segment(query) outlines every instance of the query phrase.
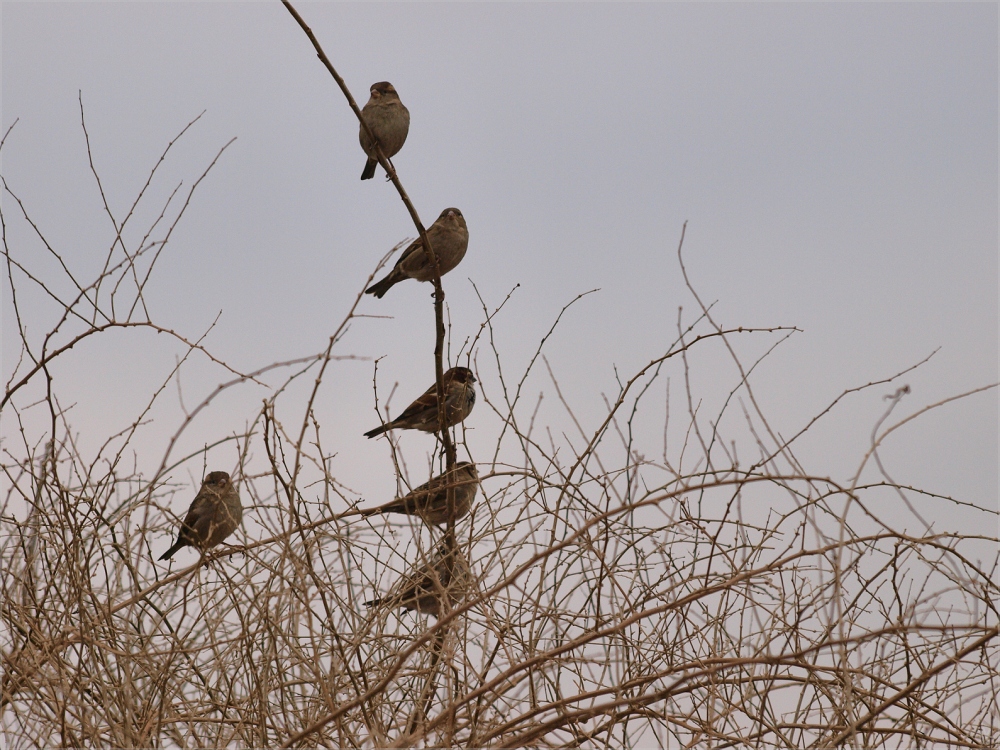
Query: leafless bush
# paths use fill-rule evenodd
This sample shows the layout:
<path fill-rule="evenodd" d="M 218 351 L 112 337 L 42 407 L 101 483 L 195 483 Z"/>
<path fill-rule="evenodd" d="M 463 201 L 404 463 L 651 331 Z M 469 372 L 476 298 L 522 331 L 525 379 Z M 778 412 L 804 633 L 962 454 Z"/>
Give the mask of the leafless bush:
<path fill-rule="evenodd" d="M 107 209 L 117 233 L 94 280 L 80 282 L 5 181 L 18 216 L 2 215 L 9 298 L 21 338 L 22 358 L 5 366 L 3 429 L 3 728 L 11 747 L 60 745 L 153 746 L 519 746 L 992 747 L 1000 742 L 996 535 L 930 528 L 911 507 L 920 490 L 866 470 L 896 426 L 889 419 L 906 390 L 901 373 L 860 387 L 893 391 L 854 479 L 839 483 L 795 458 L 795 443 L 837 406 L 839 398 L 788 439 L 775 432 L 756 402 L 745 341 L 765 339 L 772 350 L 790 331 L 746 329 L 721 323 L 690 287 L 698 317 L 679 321 L 674 342 L 609 396 L 603 420 L 588 425 L 561 394 L 557 365 L 545 357 L 547 335 L 523 372 L 509 373 L 494 333 L 511 298 L 484 310 L 481 324 L 453 359 L 478 371 L 483 402 L 472 420 L 494 437 L 492 455 L 472 457 L 458 427 L 456 451 L 478 462 L 483 487 L 472 513 L 452 530 L 343 514 L 360 503 L 348 477 L 331 475 L 314 403 L 341 355 L 338 347 L 353 307 L 319 353 L 239 373 L 194 340 L 155 324 L 143 304 L 156 264 L 198 183 L 184 196 L 171 197 L 157 219 L 136 236 Z M 147 328 L 170 336 L 187 350 L 128 429 L 82 447 L 50 370 L 74 355 L 73 345 L 114 328 Z M 210 449 L 227 446 L 246 510 L 243 537 L 184 568 L 165 575 L 150 544 L 173 532 Z M 461 603 L 435 617 L 361 605 L 432 555 L 442 541 L 457 545 L 471 562 L 474 583 Z M 131 457 L 134 443 L 188 363 L 190 355 L 212 362 L 227 380 L 181 417 L 154 466 Z M 252 386 L 268 394 L 240 432 L 201 436 L 203 448 L 175 455 L 200 412 L 222 393 Z M 691 362 L 722 350 L 737 373 L 721 409 L 708 416 L 700 405 Z M 54 322 L 41 337 L 20 316 L 26 295 L 47 299 Z M 7 223 L 17 220 L 35 231 L 37 249 L 8 246 Z M 637 436 L 639 419 L 663 418 L 662 446 Z M 542 390 L 555 394 L 561 412 L 542 408 Z M 995 528 L 996 512 L 978 507 L 986 528 Z M 442 449 L 436 471 L 455 461 Z M 959 499 L 936 496 L 937 502 L 970 505 Z M 408 457 L 394 444 L 398 466 Z"/>

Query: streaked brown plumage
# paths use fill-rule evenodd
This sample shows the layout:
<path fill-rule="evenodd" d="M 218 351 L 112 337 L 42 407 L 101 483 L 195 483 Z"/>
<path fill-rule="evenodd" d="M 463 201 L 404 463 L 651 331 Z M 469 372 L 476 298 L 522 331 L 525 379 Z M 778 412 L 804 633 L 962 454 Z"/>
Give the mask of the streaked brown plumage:
<path fill-rule="evenodd" d="M 431 479 L 403 497 L 379 507 L 362 511 L 363 516 L 387 513 L 418 515 L 425 523 L 439 525 L 447 524 L 451 520 L 459 520 L 469 513 L 479 485 L 478 475 L 475 464 L 468 462 L 457 462 L 450 473 L 446 472 Z M 448 496 L 448 488 L 453 488 L 453 507 L 449 513 Z"/>
<path fill-rule="evenodd" d="M 477 381 L 470 369 L 462 367 L 453 367 L 443 374 L 443 382 L 445 398 L 446 427 L 450 427 L 463 421 L 471 412 L 474 406 L 476 394 L 473 384 Z M 435 384 L 409 406 L 395 419 L 366 433 L 366 437 L 371 438 L 392 429 L 417 429 L 427 432 L 438 432 L 439 426 L 437 390 Z"/>
<path fill-rule="evenodd" d="M 446 597 L 450 609 L 459 605 L 466 596 L 472 581 L 472 573 L 467 559 L 461 550 L 448 551 L 446 545 L 441 545 L 432 560 L 420 566 L 415 570 L 399 579 L 388 595 L 365 602 L 365 606 L 379 606 L 400 607 L 440 617 Z"/>
<path fill-rule="evenodd" d="M 457 266 L 463 259 L 468 249 L 469 233 L 464 217 L 459 209 L 452 207 L 444 210 L 437 219 L 426 231 L 426 235 L 435 254 L 442 277 Z M 435 275 L 434 268 L 420 238 L 418 238 L 405 249 L 392 270 L 388 275 L 368 288 L 365 293 L 374 295 L 381 299 L 391 287 L 400 282 L 410 278 L 420 281 L 432 281 Z"/>
<path fill-rule="evenodd" d="M 371 97 L 362 110 L 362 116 L 368 125 L 386 157 L 390 158 L 400 151 L 407 137 L 410 120 L 409 112 L 400 100 L 398 95 L 391 83 L 384 81 L 373 84 L 370 88 Z M 359 124 L 359 138 L 361 146 L 368 157 L 361 179 L 370 179 L 374 176 L 378 162 L 376 150 L 364 127 Z"/>
<path fill-rule="evenodd" d="M 181 526 L 176 543 L 161 556 L 159 560 L 168 560 L 179 550 L 186 546 L 193 546 L 204 552 L 220 543 L 236 530 L 242 519 L 243 510 L 238 491 L 232 482 L 229 474 L 222 471 L 208 473 L 204 480 L 201 488 L 191 505 Z"/>

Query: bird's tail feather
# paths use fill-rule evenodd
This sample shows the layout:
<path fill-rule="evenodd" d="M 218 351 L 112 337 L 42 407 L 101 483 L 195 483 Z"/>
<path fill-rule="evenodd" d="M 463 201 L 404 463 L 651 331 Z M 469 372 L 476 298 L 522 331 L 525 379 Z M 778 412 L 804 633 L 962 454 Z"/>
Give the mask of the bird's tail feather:
<path fill-rule="evenodd" d="M 389 289 L 402 279 L 394 278 L 392 272 L 388 275 L 365 290 L 365 294 L 373 294 L 377 298 L 381 299 L 386 294 Z"/>
<path fill-rule="evenodd" d="M 387 424 L 374 429 L 369 431 L 364 434 L 365 437 L 370 439 L 387 431 L 392 428 Z"/>
<path fill-rule="evenodd" d="M 179 539 L 175 544 L 162 555 L 159 559 L 160 561 L 164 560 L 168 560 L 178 551 L 186 545 Z"/>

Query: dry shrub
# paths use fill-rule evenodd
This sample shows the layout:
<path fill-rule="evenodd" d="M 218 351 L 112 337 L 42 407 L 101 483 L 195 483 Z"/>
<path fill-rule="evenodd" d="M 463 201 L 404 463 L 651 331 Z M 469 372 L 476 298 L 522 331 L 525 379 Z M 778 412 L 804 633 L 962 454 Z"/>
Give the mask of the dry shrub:
<path fill-rule="evenodd" d="M 541 344 L 523 373 L 507 372 L 493 329 L 503 324 L 503 309 L 483 306 L 482 326 L 455 358 L 479 372 L 481 403 L 473 420 L 495 438 L 492 456 L 477 455 L 483 487 L 473 511 L 453 532 L 476 577 L 462 603 L 436 617 L 361 605 L 433 552 L 447 533 L 412 522 L 339 515 L 359 504 L 348 477 L 331 476 L 314 405 L 337 362 L 339 337 L 354 314 L 353 307 L 321 353 L 243 374 L 198 343 L 155 324 L 142 298 L 156 282 L 153 267 L 188 203 L 176 203 L 128 248 L 121 223 L 98 276 L 79 283 L 9 188 L 21 214 L 2 218 L 34 227 L 36 248 L 5 247 L 9 301 L 21 336 L 23 357 L 6 365 L 3 428 L 3 729 L 9 746 L 517 746 L 990 747 L 1000 740 L 996 535 L 927 528 L 908 506 L 921 491 L 888 479 L 860 480 L 894 426 L 882 419 L 854 479 L 841 483 L 801 464 L 792 448 L 836 406 L 836 400 L 788 440 L 777 435 L 756 403 L 745 341 L 779 343 L 789 332 L 724 326 L 691 290 L 699 311 L 664 352 L 619 386 L 596 425 L 577 417 Z M 186 357 L 167 373 L 129 430 L 80 443 L 49 370 L 74 355 L 73 344 L 117 328 L 147 328 L 164 333 L 211 362 L 228 380 L 182 417 L 154 466 L 134 459 L 133 443 L 186 365 Z M 171 534 L 212 449 L 227 445 L 248 513 L 240 541 L 167 575 L 150 544 Z M 202 436 L 212 444 L 175 457 L 180 438 L 219 395 L 267 380 L 268 396 L 239 433 Z M 725 354 L 737 374 L 717 413 L 705 416 L 690 363 L 710 352 Z M 56 322 L 40 337 L 19 313 L 29 295 L 47 299 Z M 906 393 L 900 374 L 862 387 L 892 390 L 885 419 Z M 663 446 L 635 428 L 638 419 L 663 414 Z M 540 409 L 542 387 L 555 394 L 562 413 Z M 996 512 L 980 508 L 984 528 L 995 528 Z M 458 452 L 472 459 L 459 428 Z M 392 444 L 400 468 L 408 458 Z"/>

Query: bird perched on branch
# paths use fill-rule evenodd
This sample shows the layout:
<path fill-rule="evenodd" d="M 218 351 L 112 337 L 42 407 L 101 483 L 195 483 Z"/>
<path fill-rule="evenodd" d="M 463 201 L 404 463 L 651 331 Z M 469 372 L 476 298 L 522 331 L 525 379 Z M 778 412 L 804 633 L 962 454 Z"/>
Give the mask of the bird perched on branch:
<path fill-rule="evenodd" d="M 431 479 L 403 497 L 376 508 L 360 511 L 365 516 L 387 513 L 418 515 L 425 523 L 439 525 L 447 524 L 451 520 L 459 520 L 469 513 L 478 488 L 479 479 L 475 464 L 468 462 L 458 462 L 451 470 Z M 453 504 L 449 509 L 448 496 L 448 489 L 453 489 Z"/>
<path fill-rule="evenodd" d="M 200 490 L 191 505 L 180 529 L 176 543 L 158 559 L 167 561 L 179 550 L 186 546 L 193 546 L 204 552 L 220 543 L 234 531 L 241 522 L 243 511 L 238 491 L 233 484 L 229 474 L 222 471 L 213 471 L 206 476 Z"/>
<path fill-rule="evenodd" d="M 472 580 L 471 570 L 466 556 L 458 549 L 450 550 L 442 543 L 433 559 L 398 580 L 387 595 L 365 602 L 365 606 L 372 607 L 382 605 L 430 614 L 439 617 L 446 599 L 449 609 L 458 606 L 466 596 Z"/>
<path fill-rule="evenodd" d="M 453 207 L 445 209 L 425 233 L 435 254 L 441 277 L 453 269 L 462 261 L 468 248 L 469 235 L 465 219 L 459 209 Z M 435 269 L 424 247 L 422 239 L 418 238 L 405 249 L 392 270 L 388 275 L 365 290 L 366 294 L 372 294 L 381 299 L 391 287 L 400 282 L 410 278 L 420 281 L 432 281 L 435 276 Z"/>
<path fill-rule="evenodd" d="M 371 95 L 369 100 L 362 109 L 362 117 L 369 127 L 387 159 L 400 151 L 407 137 L 410 120 L 409 114 L 391 83 L 384 81 L 373 84 L 370 88 Z M 362 148 L 368 157 L 361 179 L 370 179 L 374 176 L 378 162 L 377 153 L 371 139 L 363 126 L 360 126 L 359 140 Z"/>
<path fill-rule="evenodd" d="M 470 369 L 463 367 L 454 367 L 443 373 L 443 383 L 445 402 L 445 428 L 450 427 L 463 421 L 471 412 L 474 406 L 476 395 L 473 385 L 477 381 Z M 440 428 L 438 409 L 437 387 L 435 383 L 422 395 L 405 409 L 397 418 L 364 434 L 369 439 L 393 429 L 416 429 L 428 432 L 437 432 Z"/>

